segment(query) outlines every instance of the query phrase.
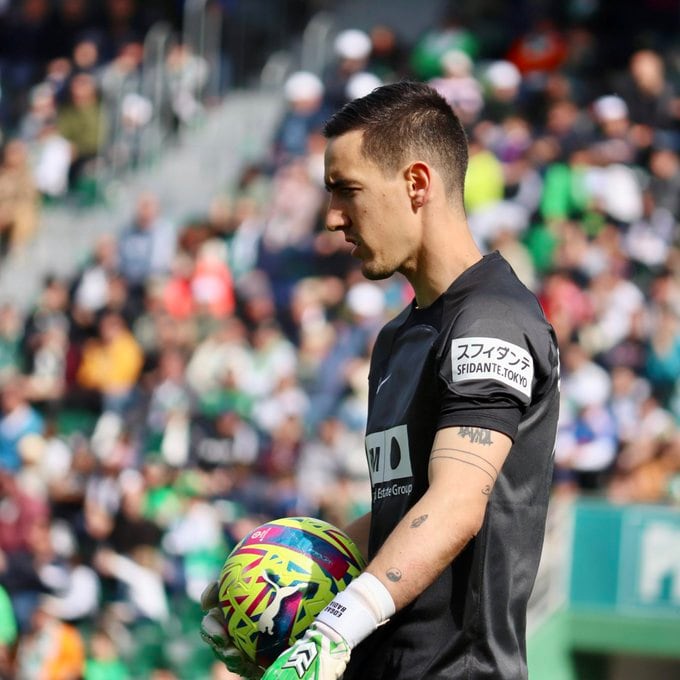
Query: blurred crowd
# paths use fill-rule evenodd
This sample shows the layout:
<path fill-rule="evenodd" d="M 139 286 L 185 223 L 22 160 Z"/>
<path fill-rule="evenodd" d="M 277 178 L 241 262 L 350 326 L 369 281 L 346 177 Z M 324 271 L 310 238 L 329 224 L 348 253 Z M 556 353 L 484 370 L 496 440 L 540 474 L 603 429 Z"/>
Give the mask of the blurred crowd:
<path fill-rule="evenodd" d="M 340 105 L 382 83 L 406 77 L 431 82 L 463 120 L 472 148 L 465 201 L 472 229 L 483 251 L 499 250 L 538 297 L 559 337 L 562 368 L 562 406 L 556 454 L 554 494 L 596 494 L 615 502 L 680 503 L 680 54 L 666 22 L 618 24 L 632 47 L 622 54 L 599 31 L 610 19 L 597 3 L 574 3 L 573 15 L 533 15 L 520 28 L 508 21 L 502 33 L 453 11 L 410 45 L 389 25 L 343 30 L 334 37 L 332 57 L 322 73 L 294 72 L 284 84 L 285 108 L 266 158 L 249 165 L 195 220 L 179 222 L 152 193 L 139 194 L 132 223 L 112 226 L 111 234 L 100 237 L 87 262 L 69 277 L 48 276 L 32 309 L 0 305 L 0 678 L 158 678 L 231 677 L 207 656 L 197 640 L 198 596 L 238 539 L 263 520 L 288 515 L 316 515 L 342 526 L 369 508 L 370 493 L 363 447 L 369 354 L 378 329 L 413 297 L 405 280 L 364 281 L 342 238 L 324 231 L 323 120 Z M 25 141 L 8 141 L 0 181 L 26 158 Z M 33 91 L 19 128 L 32 128 L 35 100 L 55 94 L 44 82 Z M 78 72 L 68 87 L 90 89 L 105 78 Z M 125 42 L 125 60 L 139 53 L 133 43 Z"/>
<path fill-rule="evenodd" d="M 0 142 L 3 148 L 0 163 L 0 261 L 8 252 L 32 238 L 39 225 L 42 206 L 70 198 L 89 203 L 96 199 L 101 180 L 139 166 L 144 159 L 151 156 L 183 126 L 192 124 L 202 114 L 209 75 L 208 62 L 180 40 L 178 14 L 181 3 L 131 0 L 59 0 L 8 0 L 0 3 Z M 147 42 L 151 28 L 163 26 L 166 35 Z"/>

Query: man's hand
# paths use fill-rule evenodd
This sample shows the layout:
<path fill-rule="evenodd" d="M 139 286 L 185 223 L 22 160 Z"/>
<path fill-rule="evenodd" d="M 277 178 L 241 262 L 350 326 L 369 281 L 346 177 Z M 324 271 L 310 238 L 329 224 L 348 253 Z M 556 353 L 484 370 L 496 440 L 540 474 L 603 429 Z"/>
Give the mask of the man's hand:
<path fill-rule="evenodd" d="M 312 625 L 301 638 L 279 656 L 263 675 L 262 680 L 336 680 L 342 677 L 350 657 L 350 649 L 348 644 L 324 624 L 316 622 Z"/>
<path fill-rule="evenodd" d="M 216 657 L 233 673 L 249 680 L 258 680 L 262 675 L 262 670 L 243 655 L 233 644 L 228 633 L 226 620 L 219 606 L 218 600 L 219 586 L 218 582 L 214 581 L 206 587 L 201 596 L 201 607 L 206 613 L 202 620 L 200 634 L 202 639 L 209 645 Z"/>

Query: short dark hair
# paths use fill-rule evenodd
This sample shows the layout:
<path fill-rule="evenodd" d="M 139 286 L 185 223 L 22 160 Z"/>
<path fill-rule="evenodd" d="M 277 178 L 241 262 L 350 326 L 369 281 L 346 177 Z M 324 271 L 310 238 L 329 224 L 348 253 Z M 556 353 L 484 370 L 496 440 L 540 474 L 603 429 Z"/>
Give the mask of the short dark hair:
<path fill-rule="evenodd" d="M 380 86 L 367 95 L 347 103 L 326 122 L 323 129 L 324 136 L 330 140 L 355 130 L 363 131 L 362 151 L 365 157 L 370 159 L 387 173 L 396 172 L 402 164 L 418 157 L 431 164 L 441 175 L 449 194 L 462 200 L 465 176 L 468 162 L 468 147 L 466 134 L 460 121 L 447 102 L 432 88 L 424 83 L 408 81 L 402 81 Z"/>

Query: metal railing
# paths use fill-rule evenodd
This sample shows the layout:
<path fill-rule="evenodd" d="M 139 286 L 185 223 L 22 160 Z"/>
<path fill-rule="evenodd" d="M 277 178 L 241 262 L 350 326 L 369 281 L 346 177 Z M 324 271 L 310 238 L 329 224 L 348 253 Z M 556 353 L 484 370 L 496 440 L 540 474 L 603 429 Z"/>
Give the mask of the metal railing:
<path fill-rule="evenodd" d="M 222 7 L 212 0 L 185 0 L 179 34 L 169 23 L 158 22 L 145 35 L 138 87 L 134 92 L 121 83 L 108 91 L 106 103 L 106 124 L 101 126 L 100 153 L 95 166 L 100 193 L 131 171 L 153 166 L 168 145 L 181 140 L 184 132 L 202 123 L 206 109 L 220 103 L 229 92 L 240 87 L 256 87 L 274 92 L 280 89 L 291 71 L 300 68 L 321 74 L 330 57 L 330 37 L 334 29 L 333 16 L 322 10 L 311 18 L 298 36 L 286 35 L 286 27 L 296 9 L 296 4 L 277 0 L 259 0 L 235 5 L 232 13 L 226 16 Z"/>

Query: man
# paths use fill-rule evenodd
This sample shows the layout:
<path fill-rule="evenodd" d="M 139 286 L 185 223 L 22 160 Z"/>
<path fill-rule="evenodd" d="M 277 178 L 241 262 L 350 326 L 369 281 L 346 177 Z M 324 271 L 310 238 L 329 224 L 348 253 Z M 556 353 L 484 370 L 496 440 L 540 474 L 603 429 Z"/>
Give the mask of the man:
<path fill-rule="evenodd" d="M 460 678 L 526 679 L 525 626 L 526 606 L 539 562 L 551 482 L 553 450 L 558 410 L 558 353 L 554 335 L 537 302 L 497 252 L 482 257 L 467 226 L 462 202 L 468 150 L 463 128 L 445 101 L 427 85 L 404 82 L 381 87 L 344 107 L 326 123 L 325 181 L 330 194 L 326 227 L 344 234 L 368 279 L 381 279 L 400 271 L 414 287 L 415 300 L 382 330 L 374 347 L 369 378 L 370 392 L 366 444 L 373 493 L 372 511 L 347 529 L 370 560 L 366 570 L 328 605 L 308 631 L 265 672 L 264 679 L 429 680 Z"/>

